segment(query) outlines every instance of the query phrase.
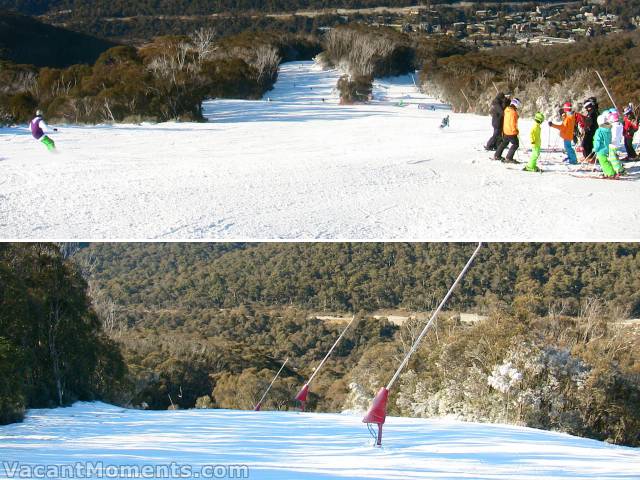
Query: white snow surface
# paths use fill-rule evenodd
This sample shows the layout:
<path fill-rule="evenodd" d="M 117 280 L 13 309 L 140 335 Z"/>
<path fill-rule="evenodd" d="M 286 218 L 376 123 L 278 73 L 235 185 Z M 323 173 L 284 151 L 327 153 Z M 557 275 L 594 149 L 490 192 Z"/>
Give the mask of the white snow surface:
<path fill-rule="evenodd" d="M 492 160 L 482 147 L 491 133 L 488 117 L 452 113 L 434 99 L 418 93 L 410 76 L 375 81 L 373 103 L 349 106 L 339 106 L 335 85 L 340 73 L 334 70 L 323 71 L 311 61 L 282 64 L 275 88 L 260 101 L 216 100 L 204 104 L 207 123 L 126 124 L 90 126 L 62 126 L 53 136 L 58 146 L 58 154 L 49 154 L 24 126 L 0 129 L 0 239 L 228 239 L 470 240 L 628 240 L 640 238 L 640 165 L 626 165 L 632 175 L 621 181 L 575 178 L 561 162 L 562 153 L 543 153 L 540 164 L 547 172 L 534 175 Z M 527 162 L 526 148 L 531 121 L 524 120 L 521 126 L 520 162 Z M 546 124 L 543 129 L 544 145 L 561 146 L 556 130 L 548 136 Z M 451 127 L 443 130 L 438 127 L 444 114 L 451 114 Z M 437 110 L 419 109 L 419 104 L 433 104 Z"/>
<path fill-rule="evenodd" d="M 443 479 L 637 479 L 640 471 L 640 450 L 613 445 L 563 434 L 513 426 L 467 423 L 450 420 L 431 420 L 389 417 L 386 421 L 382 448 L 374 447 L 360 415 L 211 410 L 155 411 L 128 410 L 101 403 L 76 403 L 73 407 L 48 410 L 30 410 L 24 423 L 0 427 L 0 478 L 8 478 L 8 467 L 43 465 L 69 466 L 79 462 L 90 462 L 108 471 L 116 466 L 160 466 L 175 463 L 199 473 L 204 465 L 246 465 L 251 479 L 280 479 L 371 478 L 406 479 L 430 478 Z"/>

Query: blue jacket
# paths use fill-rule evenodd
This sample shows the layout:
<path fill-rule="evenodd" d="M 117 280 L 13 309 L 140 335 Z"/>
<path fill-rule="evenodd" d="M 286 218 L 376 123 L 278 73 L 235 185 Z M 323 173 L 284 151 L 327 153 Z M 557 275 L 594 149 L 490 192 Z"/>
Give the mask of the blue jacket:
<path fill-rule="evenodd" d="M 612 141 L 612 133 L 610 128 L 599 127 L 596 131 L 594 136 L 593 145 L 595 154 L 608 155 L 609 150 L 609 146 Z"/>

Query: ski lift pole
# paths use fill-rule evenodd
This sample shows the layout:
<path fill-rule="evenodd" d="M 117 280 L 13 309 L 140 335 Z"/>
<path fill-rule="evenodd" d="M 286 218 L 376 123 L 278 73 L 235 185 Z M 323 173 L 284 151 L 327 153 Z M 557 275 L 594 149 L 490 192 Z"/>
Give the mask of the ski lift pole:
<path fill-rule="evenodd" d="M 419 91 L 419 89 L 415 80 L 415 78 L 414 74 L 411 74 L 411 77 L 415 88 Z"/>
<path fill-rule="evenodd" d="M 263 394 L 261 398 L 254 408 L 254 411 L 260 411 L 262 406 L 262 403 L 270 390 L 282 371 L 289 359 L 287 358 L 282 365 L 272 380 L 270 384 L 266 390 Z"/>
<path fill-rule="evenodd" d="M 336 340 L 319 365 L 315 369 L 308 381 L 305 383 L 296 396 L 295 400 L 300 402 L 301 407 L 300 410 L 304 411 L 306 401 L 310 384 L 316 375 L 318 373 L 329 357 L 355 319 L 355 315 L 353 315 L 351 320 L 344 329 Z"/>
<path fill-rule="evenodd" d="M 469 110 L 470 112 L 472 109 L 472 107 L 470 102 L 469 99 L 465 93 L 463 89 L 460 89 L 461 92 L 468 104 Z"/>
<path fill-rule="evenodd" d="M 615 101 L 614 100 L 603 79 L 600 73 L 596 70 L 594 71 L 597 75 L 609 98 L 611 101 L 615 109 L 618 111 L 618 108 Z"/>
<path fill-rule="evenodd" d="M 378 432 L 376 441 L 376 445 L 380 446 L 382 441 L 382 427 L 386 419 L 387 403 L 390 390 L 393 386 L 412 355 L 417 349 L 421 341 L 435 320 L 437 316 L 452 294 L 458 284 L 464 276 L 481 248 L 482 244 L 480 241 L 475 250 L 454 282 L 443 299 L 438 306 L 404 358 L 402 362 L 389 382 L 386 387 L 381 387 L 373 401 L 367 413 L 363 419 L 363 423 L 371 424 L 374 423 L 378 425 Z"/>

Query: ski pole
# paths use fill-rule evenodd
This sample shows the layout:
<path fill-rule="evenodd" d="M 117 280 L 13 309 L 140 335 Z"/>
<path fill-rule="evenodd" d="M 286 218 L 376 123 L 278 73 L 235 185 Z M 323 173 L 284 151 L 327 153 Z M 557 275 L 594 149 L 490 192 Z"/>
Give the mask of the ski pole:
<path fill-rule="evenodd" d="M 463 90 L 464 89 L 460 89 L 460 90 L 462 94 L 466 100 L 468 104 L 469 110 L 470 112 L 472 109 L 472 107 L 468 97 L 467 96 Z"/>
<path fill-rule="evenodd" d="M 282 371 L 288 361 L 287 357 L 284 362 L 272 380 L 270 384 L 262 396 L 259 402 L 255 405 L 254 410 L 256 411 L 260 411 L 262 404 L 263 401 Z"/>
<path fill-rule="evenodd" d="M 482 242 L 479 242 L 476 248 L 471 256 L 441 302 L 433 313 L 430 319 L 421 332 L 415 341 L 412 347 L 405 357 L 386 387 L 387 390 L 390 390 L 409 360 L 412 354 L 416 351 L 419 344 L 435 320 L 435 319 L 450 297 L 458 284 L 464 276 L 482 247 Z"/>
<path fill-rule="evenodd" d="M 595 72 L 597 75 L 600 81 L 611 101 L 617 112 L 618 108 L 614 100 L 605 83 L 602 77 L 599 72 L 596 69 Z"/>

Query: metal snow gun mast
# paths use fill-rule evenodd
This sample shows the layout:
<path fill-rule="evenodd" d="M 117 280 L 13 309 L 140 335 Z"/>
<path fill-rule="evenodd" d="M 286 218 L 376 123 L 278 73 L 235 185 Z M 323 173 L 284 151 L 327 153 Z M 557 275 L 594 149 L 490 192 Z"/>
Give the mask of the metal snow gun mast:
<path fill-rule="evenodd" d="M 321 362 L 315 369 L 313 373 L 309 379 L 303 386 L 298 393 L 295 398 L 296 401 L 300 402 L 300 410 L 304 412 L 305 404 L 306 404 L 309 386 L 313 379 L 323 366 L 331 354 L 334 349 L 338 344 L 355 319 L 355 315 L 353 315 L 351 320 L 341 333 L 330 349 Z"/>
<path fill-rule="evenodd" d="M 289 359 L 287 357 L 280 368 L 274 377 L 259 401 L 254 407 L 254 411 L 260 411 L 262 406 L 262 403 L 275 382 L 284 368 Z"/>
<path fill-rule="evenodd" d="M 376 445 L 381 447 L 382 441 L 382 427 L 386 419 L 387 405 L 389 392 L 399 376 L 401 372 L 407 364 L 411 355 L 415 352 L 420 342 L 451 295 L 457 285 L 466 273 L 483 244 L 480 242 L 462 270 L 441 302 L 436 309 L 396 371 L 386 387 L 381 387 L 374 399 L 367 413 L 362 421 L 366 424 L 374 437 L 375 433 L 371 428 L 371 424 L 377 424 L 378 430 L 376 440 Z"/>

